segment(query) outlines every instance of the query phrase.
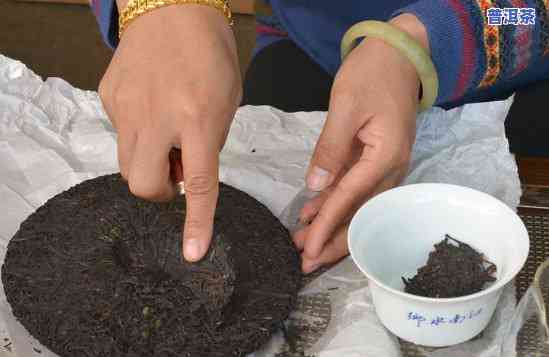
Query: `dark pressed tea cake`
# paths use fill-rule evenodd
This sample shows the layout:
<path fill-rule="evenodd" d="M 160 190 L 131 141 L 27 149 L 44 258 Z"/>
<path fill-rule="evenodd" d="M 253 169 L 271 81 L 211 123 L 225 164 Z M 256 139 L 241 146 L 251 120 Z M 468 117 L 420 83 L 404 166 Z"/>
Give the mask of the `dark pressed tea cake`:
<path fill-rule="evenodd" d="M 435 250 L 430 253 L 426 265 L 417 270 L 417 274 L 411 279 L 402 278 L 405 286 L 405 291 L 411 294 L 427 297 L 438 298 L 448 298 L 465 296 L 481 291 L 487 283 L 495 281 L 496 265 L 486 260 L 482 254 L 478 252 L 469 245 L 447 235 L 444 240 L 435 245 Z"/>
<path fill-rule="evenodd" d="M 222 183 L 215 219 L 213 242 L 207 256 L 198 264 L 181 262 L 181 227 L 185 213 L 185 200 L 182 196 L 169 203 L 152 203 L 133 197 L 119 175 L 108 175 L 84 182 L 52 198 L 25 221 L 10 242 L 2 271 L 2 278 L 7 298 L 17 319 L 43 344 L 62 357 L 83 356 L 157 356 L 161 357 L 184 356 L 242 356 L 259 348 L 287 316 L 294 306 L 300 283 L 299 257 L 291 242 L 287 231 L 268 209 L 248 195 Z"/>

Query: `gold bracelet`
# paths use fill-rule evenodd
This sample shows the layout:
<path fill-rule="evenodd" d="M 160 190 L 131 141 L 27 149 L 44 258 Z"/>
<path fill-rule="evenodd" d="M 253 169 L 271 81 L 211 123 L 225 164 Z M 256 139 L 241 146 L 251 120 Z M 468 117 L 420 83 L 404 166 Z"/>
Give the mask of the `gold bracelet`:
<path fill-rule="evenodd" d="M 229 2 L 226 0 L 130 0 L 120 16 L 119 17 L 119 38 L 121 37 L 123 32 L 132 21 L 138 17 L 152 10 L 166 6 L 172 5 L 191 4 L 196 4 L 209 6 L 217 9 L 223 12 L 230 25 L 233 25 L 233 20 Z"/>
<path fill-rule="evenodd" d="M 352 26 L 346 33 L 343 38 L 341 45 L 341 54 L 342 60 L 347 56 L 356 45 L 357 39 L 368 36 L 380 39 L 397 49 L 406 56 L 416 69 L 422 85 L 422 97 L 420 103 L 419 110 L 422 111 L 428 109 L 435 103 L 438 93 L 438 77 L 436 69 L 430 57 L 424 48 L 412 37 L 407 33 L 387 23 L 378 21 L 363 21 Z"/>

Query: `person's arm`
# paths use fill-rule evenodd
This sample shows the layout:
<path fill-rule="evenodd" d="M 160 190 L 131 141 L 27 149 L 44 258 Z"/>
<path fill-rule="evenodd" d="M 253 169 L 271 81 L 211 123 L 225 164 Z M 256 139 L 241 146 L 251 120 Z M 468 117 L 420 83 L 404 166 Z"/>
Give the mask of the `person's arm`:
<path fill-rule="evenodd" d="M 348 254 L 347 231 L 349 221 L 358 207 L 372 197 L 399 184 L 407 174 L 415 135 L 419 82 L 416 70 L 402 54 L 383 41 L 367 37 L 347 57 L 338 72 L 333 85 L 327 119 L 310 163 L 307 175 L 307 187 L 321 193 L 303 206 L 300 218 L 305 227 L 293 235 L 294 242 L 302 252 L 302 269 L 307 273 L 334 262 Z M 533 7 L 537 14 L 534 25 L 496 27 L 487 25 L 486 9 L 504 3 L 487 0 L 420 0 L 396 13 L 389 23 L 407 32 L 430 53 L 439 77 L 439 90 L 436 104 L 447 108 L 466 102 L 473 102 L 496 98 L 507 95 L 520 86 L 549 77 L 549 56 L 547 8 L 549 1 L 509 0 L 505 5 L 523 8 Z"/>
<path fill-rule="evenodd" d="M 487 0 L 420 0 L 398 11 L 395 15 L 405 13 L 414 14 L 425 27 L 428 36 L 432 59 L 436 67 L 439 78 L 439 93 L 436 104 L 459 103 L 493 95 L 508 93 L 524 84 L 549 77 L 549 20 L 548 15 L 549 1 L 525 0 L 511 0 L 504 2 L 498 2 Z M 528 8 L 535 9 L 535 17 L 532 21 L 533 25 L 514 25 L 494 26 L 489 24 L 487 14 L 488 8 L 523 8 L 510 12 L 518 15 L 518 20 L 528 20 L 520 15 Z M 510 18 L 512 23 L 517 19 Z"/>
<path fill-rule="evenodd" d="M 181 165 L 187 205 L 183 234 L 183 254 L 188 261 L 198 261 L 205 255 L 212 237 L 214 216 L 219 191 L 218 184 L 219 153 L 225 141 L 231 123 L 241 99 L 241 80 L 235 39 L 224 13 L 206 4 L 187 4 L 163 6 L 146 12 L 131 21 L 118 41 L 118 15 L 127 5 L 127 0 L 110 1 L 94 0 L 92 4 L 104 38 L 116 51 L 98 89 L 104 107 L 118 135 L 118 160 L 121 175 L 128 181 L 130 191 L 137 196 L 153 201 L 167 201 L 176 194 L 171 177 L 170 153 L 175 146 L 181 148 Z"/>

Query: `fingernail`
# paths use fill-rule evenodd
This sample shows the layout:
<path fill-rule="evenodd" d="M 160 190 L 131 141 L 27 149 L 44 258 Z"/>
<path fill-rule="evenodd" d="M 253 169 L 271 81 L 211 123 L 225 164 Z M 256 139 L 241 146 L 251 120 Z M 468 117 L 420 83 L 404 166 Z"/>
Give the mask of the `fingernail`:
<path fill-rule="evenodd" d="M 303 270 L 304 273 L 307 274 L 311 273 L 317 270 L 321 267 L 321 265 L 320 263 L 316 263 L 309 266 L 305 266 Z"/>
<path fill-rule="evenodd" d="M 310 190 L 315 191 L 321 191 L 331 184 L 332 176 L 329 172 L 321 168 L 314 166 L 311 171 L 307 178 L 307 185 Z"/>
<path fill-rule="evenodd" d="M 192 262 L 198 261 L 201 257 L 200 256 L 200 243 L 198 239 L 188 239 L 184 241 L 184 255 L 186 260 Z"/>

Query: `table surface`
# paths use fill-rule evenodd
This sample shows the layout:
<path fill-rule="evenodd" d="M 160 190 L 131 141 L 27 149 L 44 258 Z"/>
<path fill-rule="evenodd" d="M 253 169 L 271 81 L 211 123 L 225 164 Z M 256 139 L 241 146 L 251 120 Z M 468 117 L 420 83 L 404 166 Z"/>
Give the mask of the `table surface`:
<path fill-rule="evenodd" d="M 524 267 L 516 278 L 517 300 L 523 295 L 531 284 L 537 269 L 549 256 L 549 188 L 535 187 L 524 187 L 524 191 L 518 211 L 528 230 L 531 242 L 529 256 Z M 287 342 L 282 351 L 274 357 L 291 357 L 306 356 L 303 351 L 308 347 L 313 345 L 326 329 L 331 315 L 329 295 L 325 294 L 311 297 L 301 298 L 298 303 L 297 311 L 306 312 L 308 316 L 315 316 L 315 320 L 291 320 L 292 331 L 288 331 L 289 339 L 294 348 L 290 348 Z M 527 322 L 519 333 L 517 353 L 517 357 L 536 357 L 549 356 L 549 346 L 540 344 L 537 320 L 533 319 Z M 401 340 L 401 349 L 403 357 L 423 357 L 422 348 Z M 544 300 L 549 303 L 549 291 L 544 291 Z M 311 280 L 323 272 L 319 272 L 306 280 Z"/>

